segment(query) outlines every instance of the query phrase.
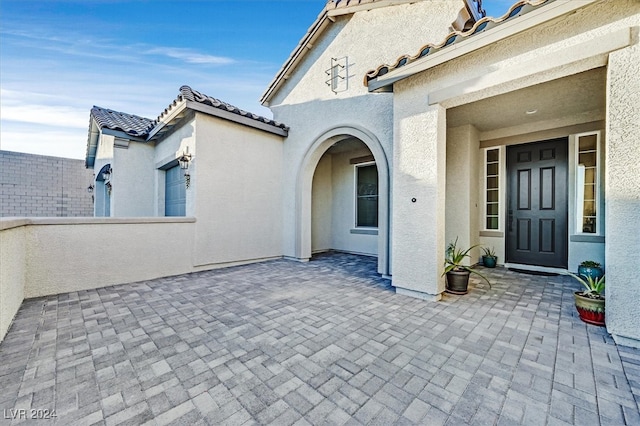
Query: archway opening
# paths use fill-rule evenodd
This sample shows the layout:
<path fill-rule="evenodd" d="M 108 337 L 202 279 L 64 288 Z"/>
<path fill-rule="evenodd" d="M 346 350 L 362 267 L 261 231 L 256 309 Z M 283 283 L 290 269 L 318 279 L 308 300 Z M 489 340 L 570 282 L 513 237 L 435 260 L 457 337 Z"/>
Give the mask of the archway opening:
<path fill-rule="evenodd" d="M 296 193 L 296 257 L 302 261 L 310 259 L 313 252 L 334 250 L 378 256 L 378 273 L 386 277 L 391 275 L 390 265 L 389 168 L 386 153 L 377 137 L 367 130 L 350 126 L 332 128 L 320 135 L 310 146 L 303 159 L 299 170 Z"/>
<path fill-rule="evenodd" d="M 313 177 L 311 197 L 311 250 L 313 254 L 329 251 L 338 251 L 378 257 L 379 195 L 379 177 L 378 168 L 372 153 L 365 143 L 357 138 L 351 137 L 337 142 L 324 152 L 317 165 Z"/>

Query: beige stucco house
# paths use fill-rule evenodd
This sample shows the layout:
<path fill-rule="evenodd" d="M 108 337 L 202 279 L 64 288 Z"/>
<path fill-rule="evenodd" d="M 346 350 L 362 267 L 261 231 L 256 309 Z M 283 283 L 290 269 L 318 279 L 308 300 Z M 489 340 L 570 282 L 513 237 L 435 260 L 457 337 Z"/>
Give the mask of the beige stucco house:
<path fill-rule="evenodd" d="M 95 170 L 96 216 L 192 216 L 184 272 L 285 256 L 307 262 L 316 251 L 339 250 L 378 257 L 378 272 L 391 280 L 398 293 L 438 301 L 445 287 L 442 275 L 445 246 L 456 238 L 464 246 L 479 244 L 495 249 L 503 266 L 554 272 L 575 271 L 582 260 L 603 262 L 607 276 L 607 327 L 618 343 L 640 346 L 640 303 L 634 271 L 640 259 L 640 63 L 640 3 L 636 0 L 520 0 L 497 18 L 483 17 L 481 1 L 473 0 L 330 0 L 264 93 L 260 101 L 271 109 L 275 120 L 255 116 L 184 86 L 178 97 L 155 121 L 94 107 L 87 151 L 87 166 Z M 187 180 L 178 165 L 179 158 L 188 160 Z"/>

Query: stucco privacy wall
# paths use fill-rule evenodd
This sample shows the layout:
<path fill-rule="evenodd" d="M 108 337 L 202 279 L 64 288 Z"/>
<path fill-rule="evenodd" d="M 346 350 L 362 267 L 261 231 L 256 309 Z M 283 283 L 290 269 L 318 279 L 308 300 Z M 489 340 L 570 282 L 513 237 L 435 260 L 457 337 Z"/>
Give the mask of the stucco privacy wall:
<path fill-rule="evenodd" d="M 0 217 L 56 217 L 93 216 L 93 203 L 86 189 L 92 181 L 92 171 L 85 169 L 83 160 L 37 155 L 7 151 L 0 151 Z"/>
<path fill-rule="evenodd" d="M 196 113 L 197 147 L 193 159 L 197 163 L 195 179 L 196 187 L 188 189 L 187 193 L 196 190 L 195 216 L 199 219 L 196 224 L 195 257 L 196 266 L 206 268 L 210 266 L 239 261 L 282 257 L 282 179 L 283 162 L 282 151 L 283 137 L 266 132 L 238 125 L 234 123 L 204 114 Z"/>
<path fill-rule="evenodd" d="M 607 329 L 618 343 L 640 347 L 640 309 L 637 272 L 637 266 L 640 262 L 640 147 L 639 139 L 640 131 L 640 75 L 638 71 L 638 58 L 640 58 L 640 45 L 636 44 L 626 49 L 612 53 L 609 57 L 608 75 L 609 83 L 607 97 L 607 165 L 606 178 L 607 192 L 606 215 L 607 237 L 605 249 L 607 285 L 606 289 L 607 305 Z M 640 22 L 640 14 L 636 14 L 636 23 Z M 639 34 L 636 27 L 636 39 Z"/>
<path fill-rule="evenodd" d="M 24 298 L 24 291 L 26 276 L 26 228 L 24 225 L 28 222 L 23 219 L 17 220 L 0 220 L 0 342 L 4 338 Z"/>
<path fill-rule="evenodd" d="M 347 17 L 338 17 L 314 45 L 305 58 L 270 103 L 275 120 L 286 123 L 291 128 L 284 147 L 284 156 L 287 160 L 284 165 L 284 255 L 295 257 L 301 256 L 300 246 L 302 238 L 296 234 L 297 212 L 301 212 L 296 187 L 303 172 L 301 166 L 312 145 L 323 134 L 337 128 L 345 129 L 345 137 L 350 135 L 349 128 L 364 130 L 373 136 L 374 142 L 364 141 L 369 144 L 378 144 L 383 153 L 376 160 L 380 166 L 387 168 L 392 157 L 393 135 L 392 93 L 369 94 L 362 84 L 362 78 L 367 70 L 374 68 L 381 63 L 390 61 L 409 51 L 415 51 L 428 41 L 440 39 L 447 34 L 450 24 L 463 6 L 462 2 L 445 0 L 420 2 L 359 12 Z M 349 70 L 348 89 L 334 94 L 326 83 L 328 78 L 326 72 L 331 66 L 331 58 L 341 58 L 348 55 Z M 379 272 L 390 273 L 386 266 L 379 264 Z M 386 255 L 379 253 L 379 261 L 387 262 Z"/>

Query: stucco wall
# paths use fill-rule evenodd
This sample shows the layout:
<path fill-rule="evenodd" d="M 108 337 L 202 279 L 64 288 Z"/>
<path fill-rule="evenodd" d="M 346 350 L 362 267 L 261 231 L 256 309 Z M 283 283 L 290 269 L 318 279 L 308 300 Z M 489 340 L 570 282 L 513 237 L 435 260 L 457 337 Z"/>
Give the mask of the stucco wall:
<path fill-rule="evenodd" d="M 183 153 L 187 151 L 192 155 L 192 160 L 189 167 L 189 173 L 193 176 L 197 174 L 198 156 L 196 142 L 196 132 L 195 115 L 190 113 L 167 135 L 156 145 L 154 153 L 154 174 L 156 196 L 155 207 L 155 216 L 165 216 L 165 171 L 162 169 L 175 160 Z M 186 206 L 185 210 L 186 216 L 195 216 L 195 201 L 198 185 L 197 179 L 192 179 L 190 187 L 186 192 Z M 199 161 L 203 164 L 207 161 Z"/>
<path fill-rule="evenodd" d="M 131 142 L 125 147 L 115 147 L 114 152 L 112 182 L 112 217 L 143 217 L 154 216 L 155 212 L 156 194 L 154 158 L 154 143 Z"/>
<path fill-rule="evenodd" d="M 27 245 L 25 298 L 29 298 L 157 278 L 191 272 L 194 231 L 194 220 L 166 218 L 142 219 L 87 219 L 72 221 L 33 221 L 26 231 Z M 169 246 L 170 250 L 160 250 Z"/>
<path fill-rule="evenodd" d="M 332 176 L 332 156 L 326 153 L 321 159 L 316 168 L 314 175 L 312 187 L 312 253 L 327 251 L 333 249 L 332 232 L 332 215 L 333 209 Z"/>
<path fill-rule="evenodd" d="M 462 2 L 443 0 L 414 3 L 357 13 L 350 17 L 339 17 L 316 43 L 270 104 L 275 119 L 291 127 L 284 149 L 284 255 L 296 257 L 300 237 L 296 233 L 298 196 L 296 186 L 303 160 L 312 145 L 323 133 L 336 128 L 357 128 L 371 132 L 384 151 L 386 166 L 390 166 L 393 153 L 393 95 L 388 93 L 369 94 L 361 81 L 365 72 L 385 62 L 392 63 L 402 54 L 416 51 L 424 44 L 444 37 L 458 12 L 463 6 Z M 348 56 L 349 74 L 348 90 L 334 94 L 326 83 L 327 77 L 325 71 L 331 67 L 331 58 L 338 58 Z"/>
<path fill-rule="evenodd" d="M 607 126 L 607 156 L 606 183 L 607 187 L 606 220 L 607 237 L 605 252 L 607 267 L 606 272 L 607 328 L 617 342 L 640 347 L 640 299 L 638 288 L 637 266 L 640 262 L 640 145 L 637 140 L 640 133 L 640 76 L 638 69 L 640 54 L 640 45 L 636 44 L 626 49 L 611 53 L 609 57 L 607 107 L 608 111 Z M 636 14 L 636 24 L 640 21 Z"/>
<path fill-rule="evenodd" d="M 25 220 L 0 221 L 0 341 L 2 341 L 8 330 L 24 298 L 24 290 L 26 279 L 26 233 Z"/>
<path fill-rule="evenodd" d="M 365 148 L 332 155 L 332 184 L 333 188 L 332 219 L 332 240 L 334 249 L 342 251 L 371 255 L 377 255 L 378 251 L 377 242 L 377 235 L 356 234 L 352 232 L 355 228 L 355 166 L 349 163 L 351 159 L 372 154 Z"/>
<path fill-rule="evenodd" d="M 0 151 L 0 217 L 70 217 L 93 216 L 93 203 L 86 189 L 92 181 L 92 171 L 85 168 L 83 160 L 29 154 L 7 151 Z"/>
<path fill-rule="evenodd" d="M 479 149 L 479 133 L 473 125 L 466 125 L 455 128 L 447 129 L 446 190 L 446 226 L 445 239 L 448 244 L 457 240 L 457 247 L 464 249 L 479 244 L 478 221 L 479 191 L 482 181 L 478 179 L 478 158 L 481 153 Z M 481 249 L 477 247 L 470 252 L 470 258 L 466 259 L 467 264 L 474 264 L 481 253 Z"/>
<path fill-rule="evenodd" d="M 196 120 L 197 144 L 193 162 L 198 164 L 192 178 L 195 186 L 186 192 L 195 191 L 196 196 L 195 215 L 198 219 L 196 226 L 195 257 L 196 265 L 203 266 L 252 259 L 262 259 L 282 256 L 282 174 L 283 164 L 282 151 L 283 137 L 259 130 L 246 127 L 203 114 L 198 113 Z"/>

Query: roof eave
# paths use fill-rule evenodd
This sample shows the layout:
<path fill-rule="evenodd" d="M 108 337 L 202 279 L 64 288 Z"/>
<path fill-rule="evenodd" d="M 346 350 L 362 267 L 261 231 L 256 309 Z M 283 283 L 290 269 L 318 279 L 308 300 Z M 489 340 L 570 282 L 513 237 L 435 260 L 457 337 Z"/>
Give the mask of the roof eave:
<path fill-rule="evenodd" d="M 85 160 L 85 168 L 90 168 L 94 166 L 97 152 L 97 148 L 100 130 L 92 115 L 90 117 L 89 133 L 88 135 L 87 146 Z"/>
<path fill-rule="evenodd" d="M 184 115 L 186 107 L 187 101 L 181 99 L 180 102 L 174 105 L 170 106 L 170 111 L 165 112 L 159 117 L 157 125 L 150 131 L 146 141 L 148 141 L 155 138 L 156 139 L 160 137 L 165 133 L 175 126 L 176 122 L 180 120 Z"/>
<path fill-rule="evenodd" d="M 260 103 L 264 106 L 268 107 L 271 100 L 288 79 L 297 66 L 304 58 L 308 50 L 312 48 L 314 43 L 324 32 L 331 22 L 335 22 L 336 17 L 374 9 L 402 4 L 413 3 L 421 0 L 378 0 L 378 1 L 350 6 L 341 6 L 333 9 L 329 9 L 329 2 L 324 8 L 283 65 L 260 98 Z"/>
<path fill-rule="evenodd" d="M 532 11 L 521 16 L 517 19 L 509 20 L 487 31 L 475 35 L 422 58 L 414 61 L 402 67 L 390 71 L 386 74 L 370 80 L 367 84 L 369 92 L 376 92 L 389 89 L 393 84 L 416 74 L 472 52 L 532 28 L 543 23 L 573 12 L 599 0 L 583 0 L 579 2 L 572 0 L 555 0 L 553 3 Z"/>
<path fill-rule="evenodd" d="M 317 40 L 327 27 L 334 19 L 329 17 L 325 6 L 325 8 L 319 15 L 288 58 L 260 98 L 260 103 L 265 106 L 269 106 L 269 103 L 275 94 L 290 76 L 290 72 L 302 61 L 308 51 L 313 47 L 313 43 Z"/>
<path fill-rule="evenodd" d="M 288 129 L 276 126 L 231 112 L 227 111 L 197 102 L 191 101 L 186 101 L 185 107 L 195 111 L 203 113 L 229 121 L 253 128 L 271 133 L 280 136 L 286 137 L 288 134 Z"/>

